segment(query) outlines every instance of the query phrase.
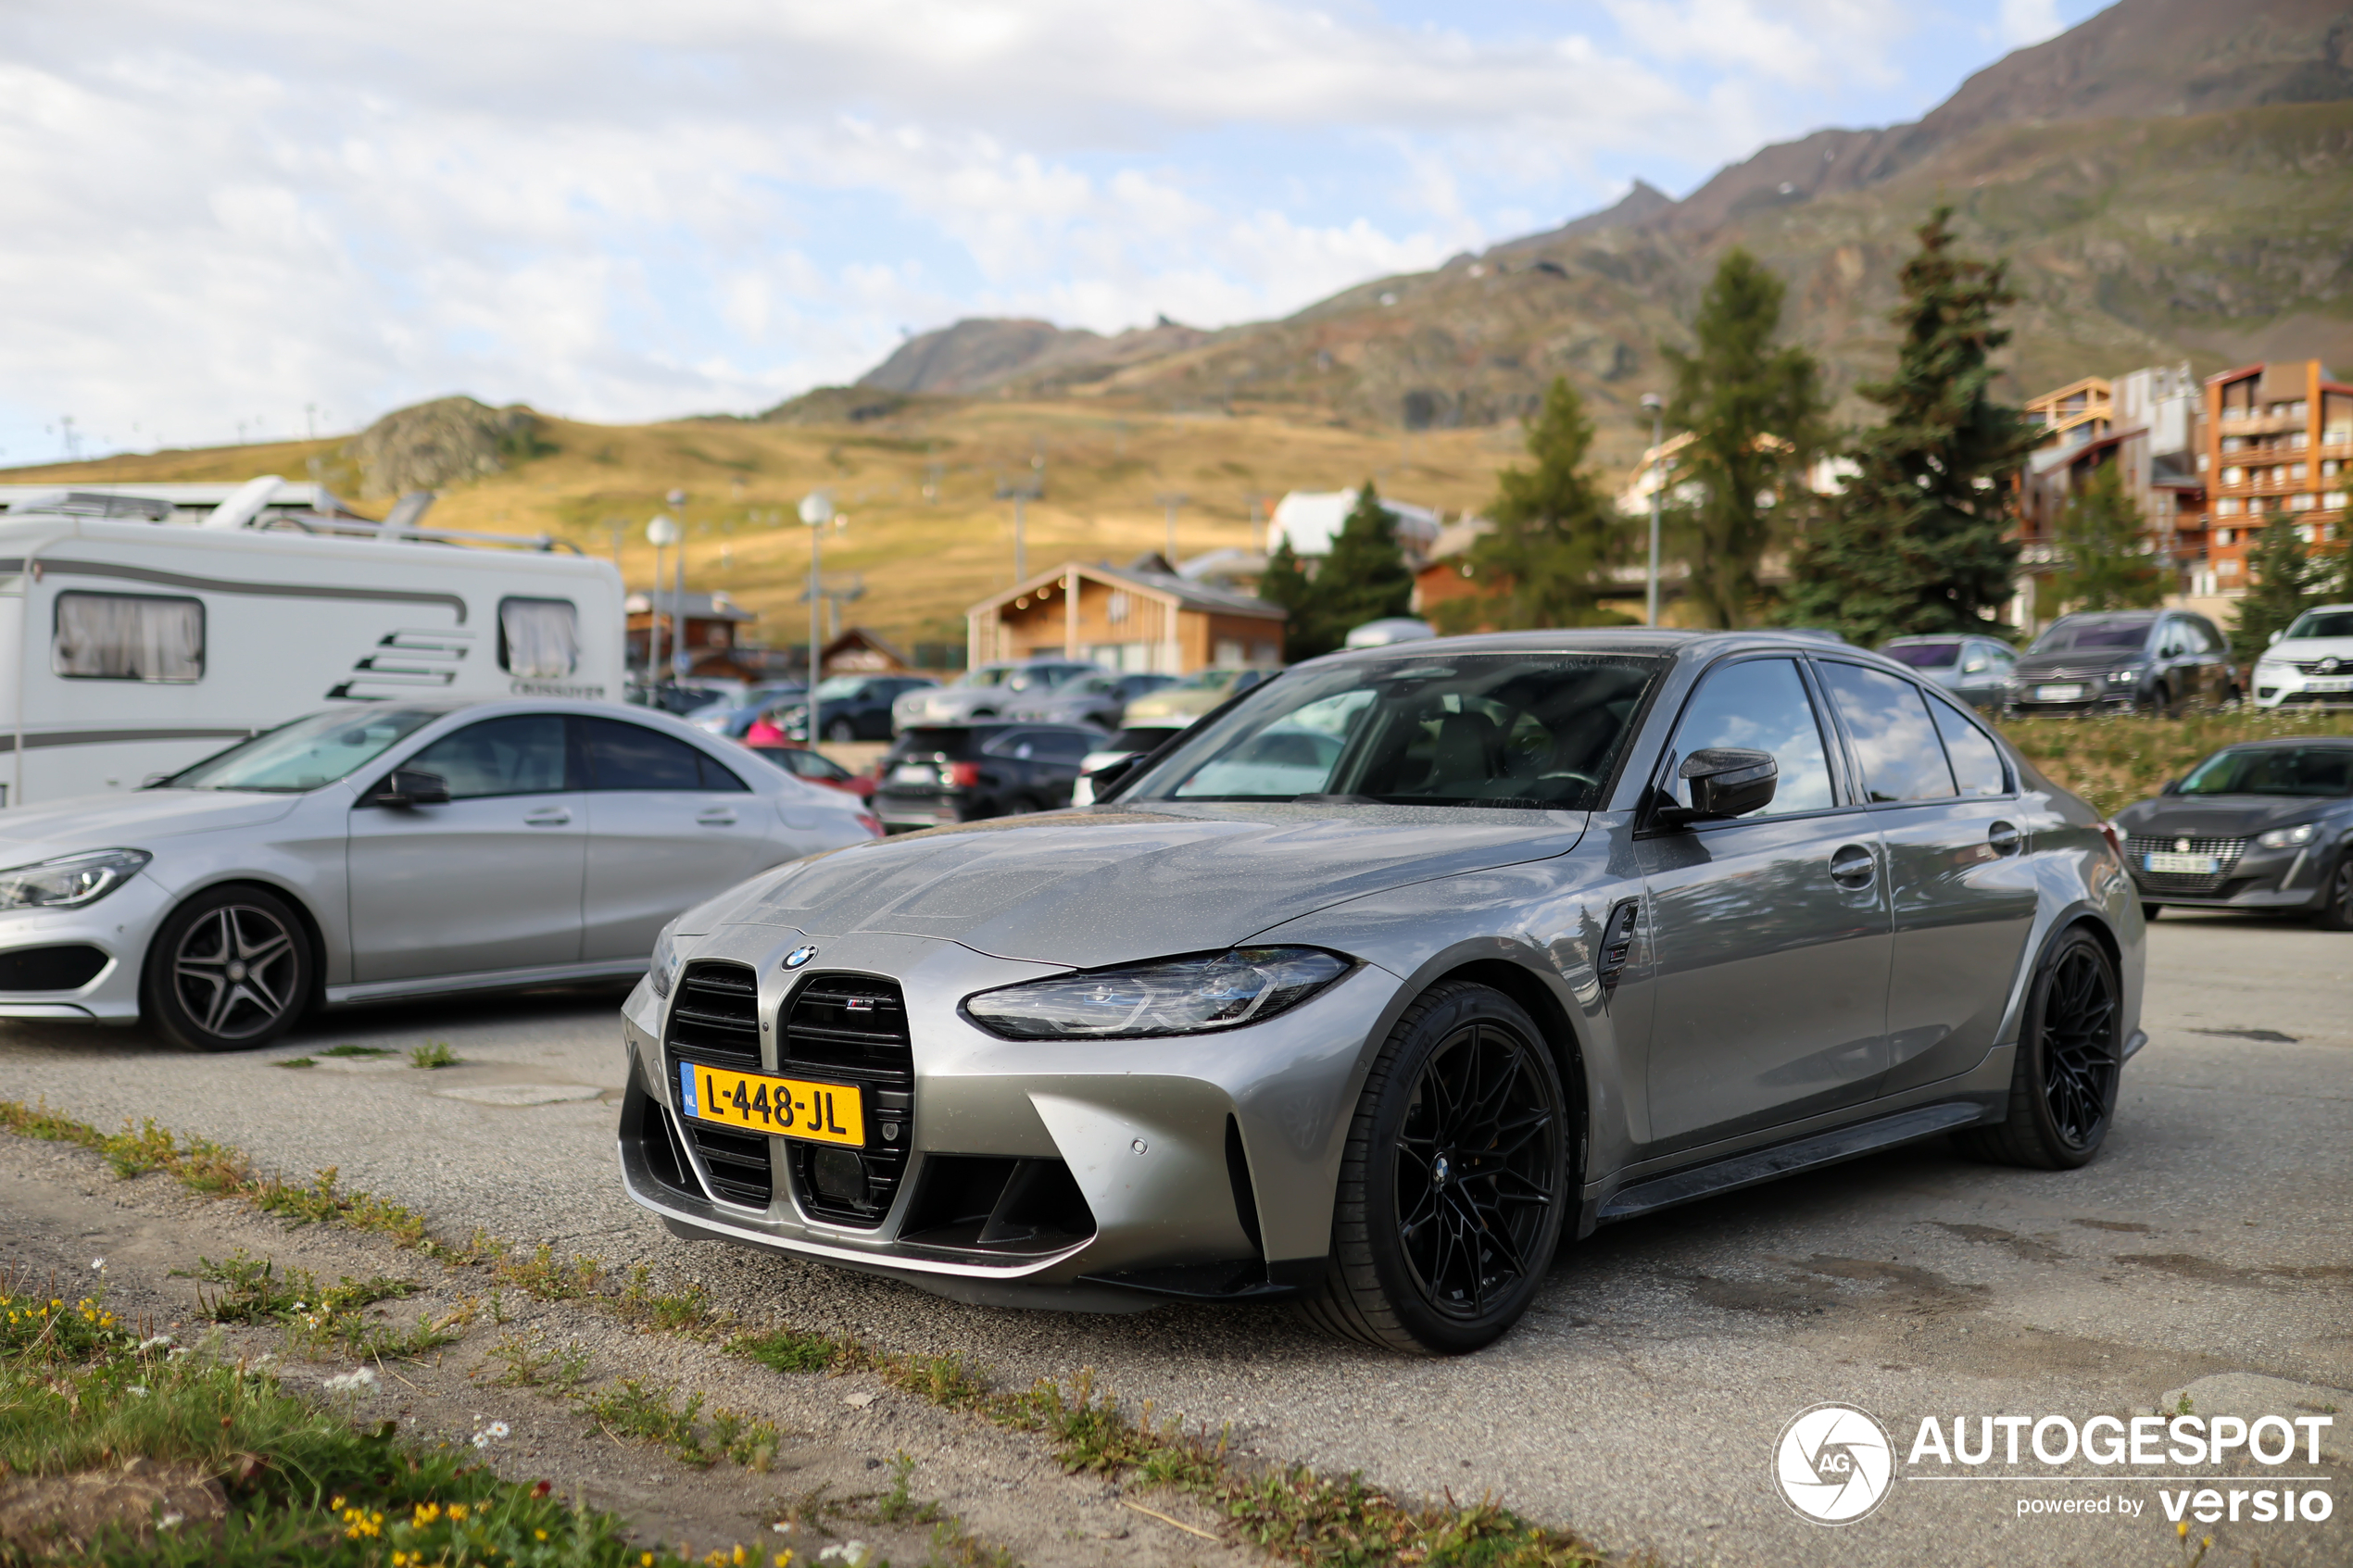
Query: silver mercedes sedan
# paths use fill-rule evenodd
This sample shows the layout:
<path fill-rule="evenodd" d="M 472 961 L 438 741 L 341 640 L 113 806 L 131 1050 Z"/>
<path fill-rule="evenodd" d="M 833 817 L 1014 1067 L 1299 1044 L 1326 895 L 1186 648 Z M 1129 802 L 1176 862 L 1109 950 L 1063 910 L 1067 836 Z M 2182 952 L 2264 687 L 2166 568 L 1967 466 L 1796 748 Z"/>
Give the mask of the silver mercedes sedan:
<path fill-rule="evenodd" d="M 660 929 L 682 909 L 775 864 L 880 835 L 854 797 L 808 784 L 665 715 L 588 702 L 516 701 L 355 705 L 311 715 L 259 735 L 142 791 L 0 812 L 0 1017 L 147 1022 L 195 1049 L 249 1048 L 275 1038 L 308 1010 L 426 995 L 641 976 Z"/>
<path fill-rule="evenodd" d="M 736 1242 L 891 1276 L 968 1300 L 1089 1309 L 1287 1298 L 1328 1330 L 1402 1351 L 1456 1354 L 1488 1344 L 1516 1321 L 1563 1242 L 1604 1223 L 1943 1134 L 1987 1160 L 2057 1170 L 2093 1160 L 2114 1117 L 2120 1068 L 2138 1047 L 2145 927 L 2111 830 L 1935 686 L 1863 650 L 1781 635 L 1626 631 L 1512 633 L 1348 652 L 1293 667 L 1132 764 L 1089 809 L 917 834 L 782 867 L 673 922 L 623 1014 L 631 1067 L 619 1138 L 626 1188 L 679 1236 Z"/>

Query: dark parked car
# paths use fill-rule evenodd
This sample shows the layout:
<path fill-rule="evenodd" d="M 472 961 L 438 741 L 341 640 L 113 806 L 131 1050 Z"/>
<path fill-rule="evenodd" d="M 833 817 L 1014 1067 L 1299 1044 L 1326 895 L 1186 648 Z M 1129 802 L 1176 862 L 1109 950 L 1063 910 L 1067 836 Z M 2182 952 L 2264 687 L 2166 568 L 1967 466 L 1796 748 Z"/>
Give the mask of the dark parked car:
<path fill-rule="evenodd" d="M 1320 658 L 1275 675 L 1124 776 L 1099 808 L 876 841 L 756 877 L 673 922 L 622 1019 L 630 1061 L 617 1134 L 626 1190 L 675 1234 L 766 1248 L 991 1303 L 1126 1311 L 1156 1301 L 1293 1301 L 1311 1321 L 1354 1341 L 1427 1355 L 1472 1351 L 1506 1331 L 1549 1278 L 1557 1250 L 1602 1225 L 1946 1134 L 1972 1156 L 2051 1171 L 2094 1160 L 2119 1110 L 2120 1071 L 2138 1047 L 2145 928 L 2106 824 L 1941 690 L 1864 650 L 1784 635 L 1617 629 L 1427 640 Z M 1884 1166 L 1809 1188 L 1806 1205 L 1863 1204 L 1899 1171 Z M 931 774 L 949 746 L 915 734 L 895 770 Z M 1769 1230 L 1772 1208 L 1749 1206 L 1740 1223 Z"/>
<path fill-rule="evenodd" d="M 2128 806 L 2115 820 L 2126 835 L 2128 864 L 2150 917 L 2164 905 L 2311 914 L 2325 929 L 2353 930 L 2353 737 L 2276 739 L 2232 746 L 2213 754 L 2156 797 Z"/>
<path fill-rule="evenodd" d="M 1103 732 L 1086 726 L 995 721 L 959 725 L 920 727 L 904 731 L 879 765 L 880 783 L 871 802 L 887 829 L 898 832 L 1067 807 L 1083 759 L 1104 741 Z"/>
<path fill-rule="evenodd" d="M 906 693 L 932 687 L 938 684 L 930 677 L 904 675 L 837 675 L 821 682 L 814 692 L 824 740 L 835 742 L 887 740 L 892 735 L 891 710 L 893 702 Z M 779 725 L 791 739 L 807 740 L 807 703 L 791 702 L 771 711 Z"/>
<path fill-rule="evenodd" d="M 2017 659 L 2015 651 L 1994 638 L 1969 635 L 1922 635 L 1896 638 L 1881 645 L 1878 652 L 1907 666 L 1980 709 L 1999 709 L 2006 699 Z"/>
<path fill-rule="evenodd" d="M 2205 617 L 2183 611 L 2133 610 L 2066 615 L 2047 628 L 2020 659 L 2004 705 L 2020 712 L 2082 712 L 2125 709 L 2172 714 L 2192 706 L 2219 706 L 2240 696 L 2239 683 L 2222 635 Z"/>

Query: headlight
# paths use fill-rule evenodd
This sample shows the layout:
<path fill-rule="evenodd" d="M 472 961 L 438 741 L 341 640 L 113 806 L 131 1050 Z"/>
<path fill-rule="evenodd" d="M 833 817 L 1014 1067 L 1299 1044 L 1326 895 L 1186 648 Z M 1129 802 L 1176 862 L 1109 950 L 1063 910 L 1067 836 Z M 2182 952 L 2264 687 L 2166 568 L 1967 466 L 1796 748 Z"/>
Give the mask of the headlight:
<path fill-rule="evenodd" d="M 975 995 L 964 1003 L 965 1012 L 990 1032 L 1014 1039 L 1128 1038 L 1223 1030 L 1265 1020 L 1296 1005 L 1347 971 L 1347 962 L 1321 950 L 1293 947 L 1256 947 L 1061 976 Z"/>
<path fill-rule="evenodd" d="M 118 888 L 150 861 L 150 853 L 134 849 L 108 849 L 58 858 L 0 872 L 0 909 L 49 908 L 79 908 L 94 903 Z"/>
<path fill-rule="evenodd" d="M 2139 668 L 2135 667 L 2111 671 L 2107 677 L 2111 684 L 2123 684 L 2136 681 L 2143 672 Z"/>
<path fill-rule="evenodd" d="M 657 996 L 665 998 L 669 997 L 683 959 L 673 935 L 676 923 L 674 920 L 659 934 L 650 960 L 648 979 Z"/>
<path fill-rule="evenodd" d="M 2311 842 L 2317 833 L 2317 824 L 2308 823 L 2295 827 L 2271 830 L 2259 835 L 2256 842 L 2259 847 L 2272 849 L 2300 847 Z"/>

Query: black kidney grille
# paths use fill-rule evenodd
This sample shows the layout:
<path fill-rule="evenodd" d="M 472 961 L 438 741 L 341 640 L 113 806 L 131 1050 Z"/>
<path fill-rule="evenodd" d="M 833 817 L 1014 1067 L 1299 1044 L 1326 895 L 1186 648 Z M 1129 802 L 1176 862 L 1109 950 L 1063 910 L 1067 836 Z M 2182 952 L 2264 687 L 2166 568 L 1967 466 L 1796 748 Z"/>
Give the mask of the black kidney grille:
<path fill-rule="evenodd" d="M 765 1210 L 770 1205 L 773 1194 L 773 1176 L 767 1139 L 764 1135 L 743 1134 L 697 1122 L 688 1123 L 687 1132 L 702 1159 L 714 1195 L 724 1200 Z"/>
<path fill-rule="evenodd" d="M 674 1051 L 692 1060 L 756 1072 L 761 1067 L 757 977 L 750 966 L 725 961 L 703 961 L 687 965 L 680 977 L 668 1021 L 666 1044 Z"/>
<path fill-rule="evenodd" d="M 868 1138 L 857 1154 L 863 1176 L 848 1193 L 837 1172 L 821 1181 L 817 1161 L 828 1146 L 788 1141 L 794 1191 L 805 1210 L 830 1223 L 861 1229 L 878 1226 L 887 1215 L 905 1169 L 912 1131 L 913 1077 L 912 1049 L 902 993 L 894 982 L 850 974 L 823 973 L 809 976 L 791 999 L 783 1026 L 779 1066 L 781 1072 L 861 1085 Z"/>

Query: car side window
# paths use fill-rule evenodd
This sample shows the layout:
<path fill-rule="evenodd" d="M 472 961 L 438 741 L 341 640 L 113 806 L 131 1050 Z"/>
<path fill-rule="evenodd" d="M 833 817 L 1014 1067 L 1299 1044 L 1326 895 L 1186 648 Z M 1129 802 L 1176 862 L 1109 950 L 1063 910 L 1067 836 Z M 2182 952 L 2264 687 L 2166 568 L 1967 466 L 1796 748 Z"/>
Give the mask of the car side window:
<path fill-rule="evenodd" d="M 1929 705 L 1961 795 L 1968 797 L 1997 797 L 2009 793 L 2008 773 L 1994 742 L 1954 705 L 1931 694 Z"/>
<path fill-rule="evenodd" d="M 1824 809 L 1833 804 L 1823 731 L 1794 660 L 1787 659 L 1747 659 L 1713 669 L 1703 680 L 1681 718 L 1670 753 L 1670 763 L 1703 748 L 1731 747 L 1767 751 L 1774 755 L 1780 774 L 1773 800 L 1750 816 L 1755 818 Z M 1674 777 L 1670 766 L 1668 784 L 1680 805 L 1690 806 L 1689 784 Z"/>
<path fill-rule="evenodd" d="M 1087 736 L 1063 732 L 1044 732 L 1033 737 L 1033 746 L 1038 755 L 1058 760 L 1074 762 L 1082 759 L 1089 748 L 1090 743 Z"/>
<path fill-rule="evenodd" d="M 513 715 L 474 723 L 429 745 L 403 766 L 436 774 L 447 782 L 452 800 L 560 792 L 566 788 L 565 719 L 560 714 Z"/>
<path fill-rule="evenodd" d="M 1949 798 L 1959 793 L 1920 690 L 1894 675 L 1840 661 L 1826 660 L 1818 665 L 1855 747 L 1867 800 L 1879 803 Z"/>
<path fill-rule="evenodd" d="M 637 724 L 605 719 L 582 720 L 585 729 L 591 788 L 600 791 L 739 791 L 748 787 L 734 774 L 688 744 Z"/>
<path fill-rule="evenodd" d="M 1035 754 L 1036 732 L 1014 730 L 1006 732 L 988 741 L 982 749 L 989 755 L 1026 760 Z"/>

